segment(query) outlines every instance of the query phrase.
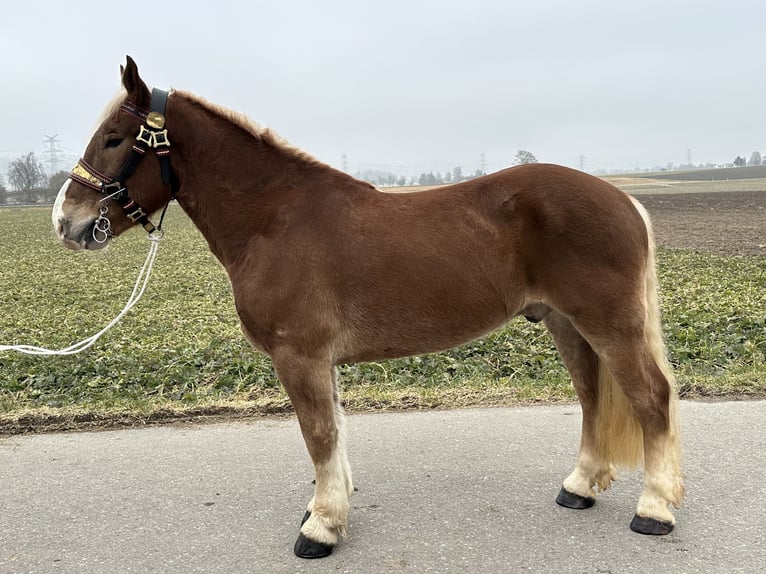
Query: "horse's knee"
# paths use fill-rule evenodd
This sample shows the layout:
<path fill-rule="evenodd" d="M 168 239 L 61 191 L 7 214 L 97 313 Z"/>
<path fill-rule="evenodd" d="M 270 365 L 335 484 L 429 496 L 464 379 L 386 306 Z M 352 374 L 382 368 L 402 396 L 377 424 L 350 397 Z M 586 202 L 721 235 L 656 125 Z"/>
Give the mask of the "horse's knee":
<path fill-rule="evenodd" d="M 324 463 L 331 458 L 338 445 L 339 432 L 333 421 L 324 420 L 307 422 L 299 421 L 306 446 L 312 460 L 315 465 Z"/>

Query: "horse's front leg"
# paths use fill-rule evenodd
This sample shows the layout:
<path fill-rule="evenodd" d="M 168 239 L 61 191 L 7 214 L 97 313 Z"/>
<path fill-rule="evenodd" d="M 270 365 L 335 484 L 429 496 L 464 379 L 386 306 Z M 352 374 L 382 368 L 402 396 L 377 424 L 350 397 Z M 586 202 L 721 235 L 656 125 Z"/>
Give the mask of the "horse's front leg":
<path fill-rule="evenodd" d="M 350 470 L 346 454 L 344 413 L 340 404 L 334 366 L 327 360 L 309 358 L 293 351 L 280 351 L 273 356 L 275 369 L 290 398 L 297 415 L 304 439 L 315 468 L 315 493 L 308 505 L 294 549 L 296 555 L 303 558 L 319 558 L 329 555 L 338 541 L 338 535 L 345 537 L 351 496 L 353 489 Z"/>

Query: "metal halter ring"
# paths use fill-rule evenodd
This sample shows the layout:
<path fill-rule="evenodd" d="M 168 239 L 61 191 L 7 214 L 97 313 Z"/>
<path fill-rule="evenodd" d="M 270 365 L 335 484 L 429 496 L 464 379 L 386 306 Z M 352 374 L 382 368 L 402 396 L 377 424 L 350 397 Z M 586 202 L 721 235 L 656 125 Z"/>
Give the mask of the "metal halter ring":
<path fill-rule="evenodd" d="M 95 242 L 101 244 L 105 243 L 111 236 L 112 238 L 111 222 L 107 216 L 108 210 L 107 206 L 101 206 L 99 211 L 100 213 L 93 226 L 92 235 Z"/>

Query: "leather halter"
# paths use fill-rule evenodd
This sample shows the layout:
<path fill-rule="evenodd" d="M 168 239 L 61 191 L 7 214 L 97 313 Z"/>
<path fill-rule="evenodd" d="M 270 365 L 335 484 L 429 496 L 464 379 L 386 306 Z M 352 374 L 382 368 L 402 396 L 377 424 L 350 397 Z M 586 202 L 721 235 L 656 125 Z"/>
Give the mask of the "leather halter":
<path fill-rule="evenodd" d="M 128 218 L 135 223 L 140 223 L 149 235 L 159 229 L 153 225 L 144 209 L 129 196 L 126 182 L 133 173 L 149 148 L 154 148 L 160 164 L 163 183 L 170 186 L 171 199 L 175 198 L 179 185 L 177 177 L 171 168 L 169 160 L 170 142 L 165 125 L 165 112 L 168 96 L 168 91 L 154 88 L 151 95 L 150 110 L 146 111 L 131 103 L 123 103 L 119 110 L 130 114 L 144 121 L 134 142 L 131 153 L 117 176 L 112 178 L 102 174 L 81 158 L 68 176 L 73 180 L 106 195 L 101 201 L 113 199 L 120 205 Z M 102 242 L 111 236 L 111 225 L 106 215 L 106 207 L 102 207 L 100 216 L 94 229 L 94 239 L 97 233 L 101 233 L 104 238 Z"/>

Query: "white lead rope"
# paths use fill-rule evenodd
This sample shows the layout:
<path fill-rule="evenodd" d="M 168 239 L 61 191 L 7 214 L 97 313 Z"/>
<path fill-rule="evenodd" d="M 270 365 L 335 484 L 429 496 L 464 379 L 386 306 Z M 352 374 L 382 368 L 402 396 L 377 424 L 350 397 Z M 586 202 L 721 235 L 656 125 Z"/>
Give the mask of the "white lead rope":
<path fill-rule="evenodd" d="M 141 298 L 146 289 L 157 254 L 162 234 L 157 232 L 154 236 L 149 236 L 151 245 L 145 262 L 140 271 L 134 287 L 129 299 L 122 311 L 108 324 L 101 330 L 95 334 L 83 340 L 68 347 L 57 350 L 29 345 L 0 345 L 0 352 L 11 351 L 32 355 L 43 355 L 47 356 L 58 355 L 71 355 L 79 353 L 89 348 L 104 334 L 120 321 Z"/>

